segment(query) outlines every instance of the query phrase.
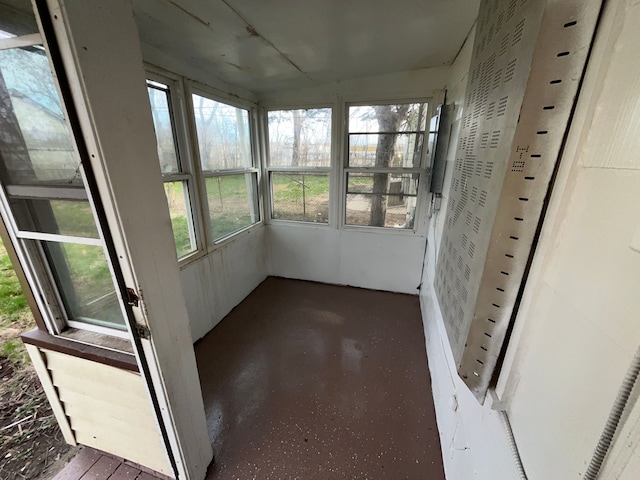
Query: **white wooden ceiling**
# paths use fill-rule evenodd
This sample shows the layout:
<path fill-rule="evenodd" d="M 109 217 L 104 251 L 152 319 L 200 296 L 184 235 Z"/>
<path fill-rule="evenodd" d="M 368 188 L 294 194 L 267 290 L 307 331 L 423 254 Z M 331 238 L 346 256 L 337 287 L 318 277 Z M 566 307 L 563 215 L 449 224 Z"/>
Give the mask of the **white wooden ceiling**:
<path fill-rule="evenodd" d="M 196 66 L 218 80 L 250 90 L 258 94 L 360 77 L 449 65 L 454 60 L 477 16 L 480 0 L 187 0 L 133 0 L 142 45 Z"/>

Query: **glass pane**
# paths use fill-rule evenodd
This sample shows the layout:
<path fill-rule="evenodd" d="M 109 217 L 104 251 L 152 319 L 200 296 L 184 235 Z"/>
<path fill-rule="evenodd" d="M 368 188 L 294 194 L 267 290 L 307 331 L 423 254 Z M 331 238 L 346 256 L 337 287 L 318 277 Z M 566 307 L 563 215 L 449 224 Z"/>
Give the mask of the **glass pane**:
<path fill-rule="evenodd" d="M 88 201 L 53 200 L 39 199 L 10 199 L 15 215 L 16 221 L 20 230 L 54 234 L 95 238 L 99 238 L 92 211 Z"/>
<path fill-rule="evenodd" d="M 70 319 L 98 325 L 121 329 L 125 330 L 125 324 L 119 304 L 118 299 L 102 247 L 67 243 L 42 242 L 65 307 Z"/>
<path fill-rule="evenodd" d="M 4 165 L 3 181 L 7 184 L 59 184 L 82 183 L 79 173 L 79 161 L 74 151 L 73 143 L 44 50 L 40 46 L 0 51 L 0 148 Z"/>
<path fill-rule="evenodd" d="M 248 111 L 193 94 L 193 102 L 201 165 L 203 170 L 207 171 L 224 169 L 249 168 L 253 166 L 251 155 L 249 123 Z"/>
<path fill-rule="evenodd" d="M 330 167 L 331 151 L 331 108 L 323 109 L 293 110 L 271 111 L 268 114 L 269 144 L 269 165 L 279 166 Z"/>
<path fill-rule="evenodd" d="M 411 104 L 381 105 L 353 106 L 349 107 L 349 133 L 405 132 L 424 132 L 426 124 L 427 103 L 413 103 Z"/>
<path fill-rule="evenodd" d="M 175 139 L 172 113 L 170 107 L 169 90 L 167 86 L 154 82 L 152 86 L 148 86 L 148 91 L 156 135 L 158 152 L 161 168 L 163 174 L 175 173 L 180 171 Z"/>
<path fill-rule="evenodd" d="M 38 33 L 38 28 L 31 4 L 30 0 L 0 0 L 0 39 L 32 34 Z"/>
<path fill-rule="evenodd" d="M 256 186 L 255 173 L 214 177 L 206 179 L 206 187 L 211 224 L 211 230 L 215 241 L 254 223 L 259 220 L 257 204 L 255 197 Z"/>
<path fill-rule="evenodd" d="M 271 175 L 273 206 L 272 218 L 277 219 L 293 220 L 324 223 L 328 223 L 329 189 L 329 174 L 309 173 L 275 173 Z"/>
<path fill-rule="evenodd" d="M 353 167 L 396 167 L 419 168 L 421 164 L 422 149 L 424 134 L 352 134 L 348 136 L 349 147 L 348 166 Z"/>
<path fill-rule="evenodd" d="M 372 226 L 413 229 L 419 178 L 419 174 L 356 174 L 348 173 L 347 186 L 346 223 L 350 225 Z"/>
<path fill-rule="evenodd" d="M 428 158 L 432 159 L 434 154 L 435 145 L 436 139 L 436 133 L 429 133 L 428 136 L 428 146 L 427 144 L 428 151 L 427 149 Z"/>
<path fill-rule="evenodd" d="M 164 186 L 170 213 L 171 221 L 178 258 L 182 257 L 196 250 L 195 240 L 193 230 L 187 182 L 165 182 Z"/>

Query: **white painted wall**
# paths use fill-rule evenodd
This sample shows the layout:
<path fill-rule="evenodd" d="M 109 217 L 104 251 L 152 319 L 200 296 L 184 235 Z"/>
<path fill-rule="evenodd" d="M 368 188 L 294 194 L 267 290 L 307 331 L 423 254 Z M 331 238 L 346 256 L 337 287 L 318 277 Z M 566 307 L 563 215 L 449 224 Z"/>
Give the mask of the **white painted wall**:
<path fill-rule="evenodd" d="M 332 102 L 337 96 L 349 101 L 393 100 L 424 97 L 439 98 L 443 87 L 447 80 L 451 66 L 444 66 L 380 75 L 363 77 L 335 82 L 330 82 L 311 87 L 292 88 L 284 91 L 265 93 L 260 96 L 260 102 L 264 105 L 271 106 L 281 104 L 295 104 Z"/>
<path fill-rule="evenodd" d="M 207 255 L 181 268 L 181 277 L 190 323 L 193 341 L 200 339 L 212 329 L 238 304 L 267 277 L 267 244 L 265 226 L 259 225 L 244 232 Z"/>
<path fill-rule="evenodd" d="M 579 479 L 584 473 L 620 384 L 640 339 L 640 144 L 640 7 L 637 1 L 605 2 L 605 10 L 551 203 L 508 353 L 507 361 L 497 389 L 506 402 L 525 467 L 531 479 Z M 603 472 L 602 479 L 639 478 L 640 408 L 635 391 L 633 408 Z"/>
<path fill-rule="evenodd" d="M 425 242 L 424 236 L 395 234 L 386 232 L 376 233 L 334 229 L 328 226 L 268 224 L 269 274 L 276 276 L 405 293 L 417 294 L 420 281 Z"/>
<path fill-rule="evenodd" d="M 640 145 L 640 46 L 640 4 L 631 0 L 607 3 L 572 126 L 543 230 L 496 392 L 507 409 L 528 479 L 561 480 L 582 478 L 624 374 L 640 340 L 640 295 Z M 433 388 L 447 479 L 464 480 L 471 478 L 498 480 L 518 478 L 508 451 L 504 431 L 488 397 L 487 406 L 481 407 L 458 378 L 433 287 L 434 270 L 444 214 L 432 218 L 426 255 L 421 300 Z M 634 479 L 640 477 L 640 389 L 636 388 L 622 426 L 602 472 L 601 479 Z M 466 47 L 453 69 L 448 98 L 458 105 L 462 100 L 470 51 Z M 448 173 L 454 157 L 450 150 Z M 447 195 L 445 191 L 442 211 L 446 209 Z"/>
<path fill-rule="evenodd" d="M 330 225 L 322 225 L 273 221 L 267 224 L 267 234 L 269 254 L 268 269 L 270 275 L 412 294 L 417 294 L 420 284 L 427 229 L 427 203 L 423 184 L 416 217 L 416 232 L 364 229 L 339 226 L 338 218 L 342 207 L 341 166 L 341 146 L 334 149 L 334 162 L 331 175 L 331 188 Z M 334 106 L 333 144 L 337 146 L 343 145 L 345 128 L 343 116 L 345 103 L 372 101 L 398 101 L 429 98 L 435 106 L 442 101 L 444 88 L 452 67 L 439 67 L 328 83 L 309 88 L 302 88 L 261 95 L 260 104 L 267 108 L 288 108 L 313 104 Z"/>
<path fill-rule="evenodd" d="M 420 296 L 432 387 L 447 479 L 452 480 L 512 480 L 519 477 L 508 446 L 506 432 L 497 411 L 492 409 L 490 397 L 482 407 L 457 374 L 452 351 L 448 341 L 443 319 L 434 290 L 435 267 L 449 195 L 449 191 L 461 119 L 471 57 L 475 28 L 469 35 L 464 47 L 452 67 L 447 84 L 447 103 L 455 105 L 455 121 L 449 146 L 441 209 L 430 221 Z"/>

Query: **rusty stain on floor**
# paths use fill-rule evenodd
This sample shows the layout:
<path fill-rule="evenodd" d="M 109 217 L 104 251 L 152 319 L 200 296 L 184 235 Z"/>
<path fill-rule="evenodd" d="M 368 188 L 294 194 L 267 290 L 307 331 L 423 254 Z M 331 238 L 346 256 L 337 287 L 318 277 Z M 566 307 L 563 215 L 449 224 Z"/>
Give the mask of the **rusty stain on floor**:
<path fill-rule="evenodd" d="M 418 297 L 406 295 L 270 277 L 266 280 L 195 347 L 209 430 L 213 443 L 216 461 L 207 479 L 239 479 L 445 479 L 432 397 Z"/>

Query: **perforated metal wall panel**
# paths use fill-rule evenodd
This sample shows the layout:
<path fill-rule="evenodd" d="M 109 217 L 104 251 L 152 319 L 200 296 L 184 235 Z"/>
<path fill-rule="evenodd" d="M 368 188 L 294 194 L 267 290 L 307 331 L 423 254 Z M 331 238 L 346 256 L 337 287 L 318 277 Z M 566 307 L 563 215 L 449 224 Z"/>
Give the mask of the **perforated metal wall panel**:
<path fill-rule="evenodd" d="M 595 28 L 601 4 L 601 0 L 484 0 L 480 9 L 461 128 L 436 272 L 435 287 L 459 373 L 480 402 L 484 402 L 512 315 L 551 178 L 559 155 Z"/>

